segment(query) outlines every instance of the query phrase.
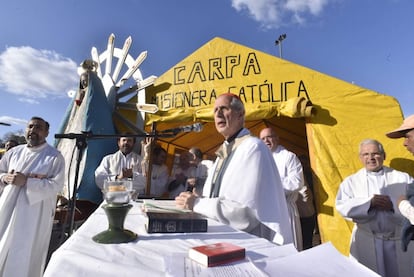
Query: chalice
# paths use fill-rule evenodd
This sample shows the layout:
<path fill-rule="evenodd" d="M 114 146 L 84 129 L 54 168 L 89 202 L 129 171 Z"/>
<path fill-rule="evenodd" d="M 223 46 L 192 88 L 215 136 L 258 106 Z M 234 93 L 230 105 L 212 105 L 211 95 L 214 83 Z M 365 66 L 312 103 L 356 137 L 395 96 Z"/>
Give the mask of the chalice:
<path fill-rule="evenodd" d="M 104 185 L 103 192 L 106 203 L 102 205 L 108 219 L 108 229 L 96 235 L 92 239 L 96 242 L 106 244 L 127 243 L 136 240 L 138 236 L 132 231 L 124 229 L 124 222 L 127 214 L 132 207 L 130 203 L 131 197 L 134 192 L 132 188 L 132 180 L 119 180 L 113 181 L 105 180 Z"/>

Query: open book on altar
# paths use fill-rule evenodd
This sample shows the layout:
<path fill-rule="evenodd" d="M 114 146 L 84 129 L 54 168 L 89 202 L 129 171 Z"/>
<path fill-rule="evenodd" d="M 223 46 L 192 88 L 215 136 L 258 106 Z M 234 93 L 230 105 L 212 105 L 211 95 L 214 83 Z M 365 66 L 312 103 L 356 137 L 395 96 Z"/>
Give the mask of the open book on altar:
<path fill-rule="evenodd" d="M 187 209 L 182 209 L 176 206 L 174 200 L 149 200 L 145 199 L 143 203 L 142 208 L 147 217 L 146 228 L 148 233 L 182 233 L 203 232 L 207 232 L 208 226 L 207 218 L 202 215 Z"/>
<path fill-rule="evenodd" d="M 193 211 L 192 210 L 180 208 L 176 206 L 175 201 L 176 200 L 162 200 L 144 199 L 143 202 L 142 206 L 142 210 L 145 212 L 154 212 L 175 213 L 193 213 Z"/>

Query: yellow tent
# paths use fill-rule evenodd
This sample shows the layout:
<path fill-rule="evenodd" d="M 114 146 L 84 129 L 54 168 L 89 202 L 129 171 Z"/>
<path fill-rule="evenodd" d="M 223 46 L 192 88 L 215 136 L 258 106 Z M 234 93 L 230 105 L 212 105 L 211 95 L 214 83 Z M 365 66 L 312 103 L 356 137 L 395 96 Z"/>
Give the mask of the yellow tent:
<path fill-rule="evenodd" d="M 215 130 L 213 121 L 212 106 L 216 97 L 224 92 L 231 92 L 240 96 L 246 106 L 247 114 L 246 125 L 256 136 L 264 126 L 273 126 L 281 137 L 281 144 L 298 155 L 303 154 L 309 155 L 313 172 L 315 194 L 321 238 L 323 242 L 331 241 L 339 251 L 347 255 L 352 224 L 344 220 L 337 212 L 334 206 L 338 186 L 344 178 L 358 170 L 361 166 L 358 156 L 358 145 L 361 140 L 367 138 L 377 139 L 383 143 L 387 152 L 386 164 L 407 172 L 414 167 L 408 160 L 410 156 L 400 142 L 386 138 L 385 133 L 400 125 L 403 119 L 400 105 L 394 98 L 357 86 L 279 58 L 220 38 L 214 38 L 159 77 L 152 87 L 146 88 L 146 102 L 158 105 L 159 111 L 154 114 L 147 114 L 146 123 L 147 132 L 155 127 L 157 131 L 202 121 L 204 127 L 201 133 L 182 133 L 172 138 L 162 138 L 158 141 L 165 146 L 171 155 L 197 145 L 210 157 L 214 157 L 214 152 L 223 139 Z"/>

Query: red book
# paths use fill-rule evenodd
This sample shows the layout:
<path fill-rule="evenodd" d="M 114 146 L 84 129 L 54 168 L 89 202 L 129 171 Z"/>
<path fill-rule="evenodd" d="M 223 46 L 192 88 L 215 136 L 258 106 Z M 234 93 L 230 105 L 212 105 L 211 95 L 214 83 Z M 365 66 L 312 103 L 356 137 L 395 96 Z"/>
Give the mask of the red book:
<path fill-rule="evenodd" d="M 199 246 L 190 248 L 189 253 L 189 258 L 205 266 L 210 267 L 232 262 L 235 261 L 240 260 L 245 258 L 245 248 L 226 242 L 221 242 L 223 243 L 218 243 Z"/>

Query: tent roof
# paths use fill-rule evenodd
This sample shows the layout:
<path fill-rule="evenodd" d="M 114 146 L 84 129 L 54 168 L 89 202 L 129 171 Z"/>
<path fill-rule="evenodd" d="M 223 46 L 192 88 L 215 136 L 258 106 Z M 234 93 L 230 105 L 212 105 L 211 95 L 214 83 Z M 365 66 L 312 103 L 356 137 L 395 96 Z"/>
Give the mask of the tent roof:
<path fill-rule="evenodd" d="M 156 121 L 156 130 L 164 130 L 201 121 L 205 126 L 202 132 L 180 134 L 173 138 L 161 139 L 171 155 L 196 145 L 211 156 L 223 140 L 213 127 L 213 104 L 218 95 L 229 92 L 239 95 L 246 107 L 246 126 L 256 136 L 264 126 L 273 126 L 281 137 L 281 144 L 297 154 L 308 154 L 310 158 L 313 174 L 318 220 L 322 241 L 332 241 L 337 248 L 346 255 L 349 250 L 349 239 L 353 225 L 335 212 L 335 200 L 338 188 L 343 179 L 362 167 L 358 157 L 358 146 L 361 140 L 368 138 L 377 139 L 383 143 L 387 153 L 386 165 L 392 164 L 394 168 L 412 173 L 414 167 L 408 162 L 411 157 L 400 143 L 386 137 L 385 133 L 398 127 L 403 119 L 401 109 L 396 99 L 338 79 L 316 71 L 221 38 L 214 38 L 174 66 L 157 79 L 153 86 L 146 88 L 146 103 L 156 104 L 160 110 L 156 113 L 146 115 L 146 131 Z"/>
<path fill-rule="evenodd" d="M 275 117 L 268 119 L 249 121 L 245 122 L 245 127 L 249 129 L 251 133 L 257 136 L 259 135 L 260 130 L 266 127 L 273 127 L 277 132 L 283 145 L 288 149 L 299 154 L 308 154 L 306 137 L 305 122 L 304 118 L 290 118 L 282 116 L 283 117 Z M 179 149 L 188 149 L 193 146 L 199 147 L 203 153 L 210 157 L 215 157 L 214 151 L 223 143 L 223 138 L 216 130 L 213 122 L 204 122 L 202 132 L 197 132 L 181 133 L 172 138 L 159 138 L 159 141 L 163 143 L 169 147 L 173 146 Z M 178 123 L 164 123 L 157 123 L 156 130 L 163 130 L 180 126 L 187 125 L 180 122 Z"/>

